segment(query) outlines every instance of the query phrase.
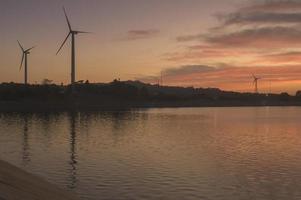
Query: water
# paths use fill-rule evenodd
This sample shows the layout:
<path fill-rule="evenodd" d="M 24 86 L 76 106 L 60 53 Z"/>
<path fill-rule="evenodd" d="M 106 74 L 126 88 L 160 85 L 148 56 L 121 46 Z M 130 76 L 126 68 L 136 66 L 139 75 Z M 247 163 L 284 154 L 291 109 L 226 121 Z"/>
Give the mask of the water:
<path fill-rule="evenodd" d="M 196 199 L 229 200 L 266 200 L 301 199 L 301 108 L 295 107 L 285 107 L 263 108 L 200 108 L 156 109 L 118 112 L 30 113 L 0 113 L 0 158 L 18 166 L 30 172 L 41 176 L 49 181 L 78 194 L 82 199 L 97 200 L 108 199 L 121 200 L 125 199 L 168 200 L 183 199 L 192 200 Z"/>

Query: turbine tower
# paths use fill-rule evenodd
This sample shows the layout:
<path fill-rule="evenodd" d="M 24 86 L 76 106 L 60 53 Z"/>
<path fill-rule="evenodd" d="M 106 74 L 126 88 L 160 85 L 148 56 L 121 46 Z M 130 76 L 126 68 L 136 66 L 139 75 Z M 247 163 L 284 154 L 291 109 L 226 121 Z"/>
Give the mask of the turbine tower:
<path fill-rule="evenodd" d="M 254 89 L 255 93 L 258 93 L 258 80 L 262 79 L 258 77 L 257 78 L 254 74 L 252 75 L 254 80 L 253 83 L 255 87 L 255 91 Z"/>
<path fill-rule="evenodd" d="M 75 35 L 83 33 L 90 33 L 88 32 L 73 30 L 72 28 L 64 7 L 63 8 L 63 9 L 68 26 L 69 30 L 69 32 L 67 36 L 60 47 L 56 54 L 57 55 L 65 44 L 68 38 L 71 36 L 71 84 L 77 83 L 76 82 L 76 75 L 75 56 Z"/>
<path fill-rule="evenodd" d="M 22 51 L 22 58 L 20 66 L 20 70 L 22 69 L 23 63 L 24 61 L 24 84 L 26 84 L 27 86 L 28 82 L 28 64 L 27 60 L 28 61 L 27 57 L 30 53 L 30 51 L 34 48 L 36 47 L 32 47 L 30 48 L 25 50 L 22 45 L 21 45 L 19 41 L 17 41 Z"/>
<path fill-rule="evenodd" d="M 163 72 L 161 70 L 160 79 L 160 85 L 163 86 Z"/>

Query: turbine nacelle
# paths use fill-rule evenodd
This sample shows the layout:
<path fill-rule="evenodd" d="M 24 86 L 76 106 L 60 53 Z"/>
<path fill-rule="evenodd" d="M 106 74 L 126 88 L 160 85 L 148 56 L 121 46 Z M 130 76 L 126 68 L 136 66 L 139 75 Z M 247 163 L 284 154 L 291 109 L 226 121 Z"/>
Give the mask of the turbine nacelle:
<path fill-rule="evenodd" d="M 69 32 L 77 35 L 78 34 L 86 33 L 90 33 L 92 32 L 79 31 L 71 31 Z"/>
<path fill-rule="evenodd" d="M 253 79 L 254 79 L 254 83 L 263 78 L 260 77 L 257 77 L 254 75 L 252 75 Z"/>

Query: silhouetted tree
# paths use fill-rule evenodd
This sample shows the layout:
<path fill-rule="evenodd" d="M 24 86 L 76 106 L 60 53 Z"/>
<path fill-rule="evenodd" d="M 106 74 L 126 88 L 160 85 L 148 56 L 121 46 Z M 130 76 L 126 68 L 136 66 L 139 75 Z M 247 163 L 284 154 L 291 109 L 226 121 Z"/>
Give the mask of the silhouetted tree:
<path fill-rule="evenodd" d="M 53 81 L 46 78 L 42 80 L 42 85 L 47 85 L 52 84 Z"/>

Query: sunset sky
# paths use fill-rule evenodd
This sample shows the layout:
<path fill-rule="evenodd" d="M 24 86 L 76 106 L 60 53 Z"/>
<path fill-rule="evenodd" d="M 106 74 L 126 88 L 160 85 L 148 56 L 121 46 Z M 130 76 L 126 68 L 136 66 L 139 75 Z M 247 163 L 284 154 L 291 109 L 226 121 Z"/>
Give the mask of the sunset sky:
<path fill-rule="evenodd" d="M 217 87 L 225 90 L 242 91 L 253 91 L 252 74 L 262 78 L 259 82 L 259 92 L 277 92 L 285 91 L 293 94 L 301 88 L 301 1 L 293 0 L 271 0 L 267 1 L 253 0 L 140 0 L 5 0 L 0 0 L 0 82 L 23 82 L 23 71 L 18 71 L 22 55 L 17 43 L 17 39 L 27 48 L 37 46 L 29 56 L 29 83 L 40 83 L 42 79 L 47 78 L 52 80 L 56 83 L 70 83 L 70 40 L 57 57 L 55 54 L 68 32 L 67 24 L 61 7 L 65 6 L 72 25 L 76 30 L 91 31 L 93 34 L 78 35 L 76 40 L 77 66 L 77 80 L 88 80 L 92 82 L 109 82 L 116 78 L 123 80 L 139 80 L 155 84 L 162 71 L 164 85 L 173 85 L 203 87 Z"/>

